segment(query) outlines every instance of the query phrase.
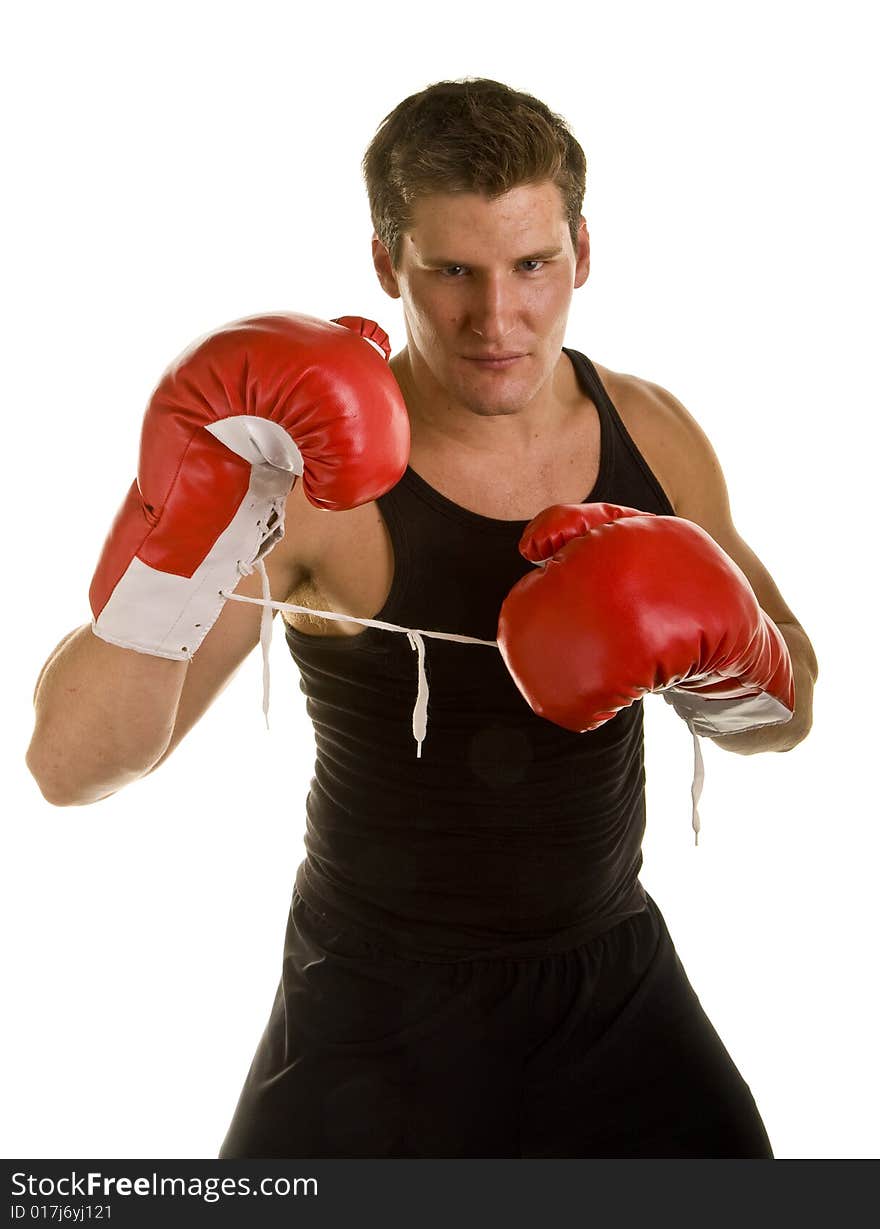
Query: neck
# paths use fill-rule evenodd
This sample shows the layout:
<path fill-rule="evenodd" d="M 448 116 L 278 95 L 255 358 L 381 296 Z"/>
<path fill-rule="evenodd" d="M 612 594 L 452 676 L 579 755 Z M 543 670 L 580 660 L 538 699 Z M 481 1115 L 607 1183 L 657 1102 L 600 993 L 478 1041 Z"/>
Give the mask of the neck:
<path fill-rule="evenodd" d="M 499 413 L 481 413 L 454 399 L 434 378 L 426 364 L 407 347 L 389 362 L 401 390 L 409 413 L 413 446 L 439 448 L 450 446 L 474 452 L 525 452 L 538 441 L 547 442 L 567 420 L 579 392 L 571 361 L 562 353 L 544 384 L 522 406 Z"/>

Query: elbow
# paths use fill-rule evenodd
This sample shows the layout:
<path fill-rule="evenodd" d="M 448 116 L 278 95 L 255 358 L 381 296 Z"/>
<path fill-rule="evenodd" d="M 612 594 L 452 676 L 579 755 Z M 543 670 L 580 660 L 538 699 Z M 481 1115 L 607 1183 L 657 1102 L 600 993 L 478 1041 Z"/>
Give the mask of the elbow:
<path fill-rule="evenodd" d="M 32 771 L 32 775 L 44 800 L 52 806 L 58 808 L 65 808 L 88 805 L 92 801 L 99 801 L 98 797 L 86 797 L 64 787 L 63 783 L 59 782 L 47 777 L 38 775 Z"/>
<path fill-rule="evenodd" d="M 94 795 L 87 797 L 79 796 L 59 790 L 38 781 L 37 783 L 44 800 L 54 807 L 59 808 L 82 807 L 112 796 L 113 791 L 103 794 Z"/>
<path fill-rule="evenodd" d="M 26 766 L 37 785 L 44 800 L 54 807 L 61 808 L 85 806 L 111 796 L 115 789 L 93 790 L 84 790 L 81 784 L 65 780 L 57 771 L 53 771 L 38 759 L 33 750 L 29 749 L 25 758 Z"/>
<path fill-rule="evenodd" d="M 61 808 L 85 805 L 89 800 L 79 797 L 71 791 L 65 789 L 61 783 L 39 775 L 32 770 L 31 774 L 34 778 L 44 800 L 52 806 L 57 808 Z"/>

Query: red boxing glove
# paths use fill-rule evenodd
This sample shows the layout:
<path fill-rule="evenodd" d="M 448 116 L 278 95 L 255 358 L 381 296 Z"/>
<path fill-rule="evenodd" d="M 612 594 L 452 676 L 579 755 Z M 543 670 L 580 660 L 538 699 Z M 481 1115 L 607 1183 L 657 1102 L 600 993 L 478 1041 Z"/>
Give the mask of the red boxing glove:
<path fill-rule="evenodd" d="M 515 682 L 535 712 L 577 733 L 595 729 L 648 692 L 660 691 L 697 734 L 720 735 L 789 721 L 795 708 L 790 656 L 780 632 L 760 608 L 745 574 L 705 531 L 688 520 L 606 504 L 552 505 L 526 526 L 519 549 L 527 559 L 545 565 L 516 583 L 502 605 L 498 628 L 498 645 Z"/>
<path fill-rule="evenodd" d="M 301 475 L 306 497 L 316 506 L 342 511 L 374 499 L 396 484 L 406 467 L 409 453 L 409 422 L 401 392 L 386 362 L 390 352 L 387 335 L 375 323 L 351 316 L 332 323 L 301 315 L 277 314 L 239 319 L 197 341 L 172 363 L 154 391 L 143 422 L 138 473 L 109 533 L 90 590 L 94 633 L 111 643 L 172 659 L 190 659 L 222 610 L 224 597 L 283 536 L 285 504 L 295 479 Z"/>

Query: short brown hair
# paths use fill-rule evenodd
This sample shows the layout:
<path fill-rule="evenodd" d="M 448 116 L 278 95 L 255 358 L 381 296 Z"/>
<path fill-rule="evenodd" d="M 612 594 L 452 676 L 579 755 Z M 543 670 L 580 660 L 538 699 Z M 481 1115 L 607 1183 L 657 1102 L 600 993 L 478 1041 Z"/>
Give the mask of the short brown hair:
<path fill-rule="evenodd" d="M 388 250 L 394 267 L 399 265 L 401 238 L 411 225 L 413 204 L 422 197 L 437 192 L 481 192 L 493 199 L 522 184 L 551 180 L 559 186 L 575 249 L 586 180 L 586 155 L 562 118 L 536 98 L 489 79 L 471 78 L 458 81 L 441 81 L 402 101 L 381 123 L 362 160 L 374 231 Z"/>

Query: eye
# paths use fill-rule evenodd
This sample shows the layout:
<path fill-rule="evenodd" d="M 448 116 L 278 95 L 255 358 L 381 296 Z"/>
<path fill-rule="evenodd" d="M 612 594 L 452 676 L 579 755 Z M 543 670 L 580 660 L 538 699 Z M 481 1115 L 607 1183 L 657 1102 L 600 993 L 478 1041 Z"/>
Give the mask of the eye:
<path fill-rule="evenodd" d="M 461 275 L 465 270 L 465 266 L 453 265 L 441 269 L 440 272 L 442 276 L 452 279 L 454 279 Z"/>
<path fill-rule="evenodd" d="M 544 261 L 536 259 L 528 259 L 521 262 L 521 266 L 524 267 L 528 266 L 526 269 L 527 272 L 537 272 L 543 267 Z"/>

